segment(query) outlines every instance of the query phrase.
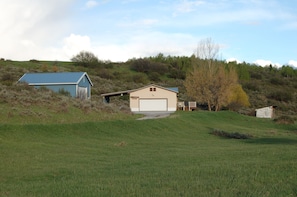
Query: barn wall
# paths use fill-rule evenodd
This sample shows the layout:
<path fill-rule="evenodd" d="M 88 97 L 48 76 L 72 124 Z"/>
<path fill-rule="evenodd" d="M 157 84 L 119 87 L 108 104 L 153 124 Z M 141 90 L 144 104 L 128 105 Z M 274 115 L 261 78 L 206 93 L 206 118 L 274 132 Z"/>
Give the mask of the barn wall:
<path fill-rule="evenodd" d="M 87 89 L 88 94 L 88 98 L 92 97 L 91 96 L 91 85 L 87 77 L 86 76 L 85 74 L 84 76 L 80 81 L 78 84 L 79 87 L 86 87 Z"/>
<path fill-rule="evenodd" d="M 53 91 L 58 93 L 61 89 L 65 89 L 64 90 L 69 92 L 72 97 L 76 97 L 76 85 L 45 85 L 43 86 L 33 86 L 36 88 L 45 87 Z"/>

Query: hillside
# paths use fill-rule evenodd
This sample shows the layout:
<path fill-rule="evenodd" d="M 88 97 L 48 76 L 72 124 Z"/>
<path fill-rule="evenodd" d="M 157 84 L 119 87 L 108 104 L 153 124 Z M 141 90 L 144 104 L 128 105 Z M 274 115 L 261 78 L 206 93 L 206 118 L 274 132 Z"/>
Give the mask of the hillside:
<path fill-rule="evenodd" d="M 134 120 L 116 120 L 100 122 L 90 122 L 71 124 L 58 124 L 0 125 L 0 196 L 173 196 L 220 196 L 224 197 L 241 196 L 297 196 L 296 155 L 297 136 L 296 131 L 296 125 L 281 125 L 269 120 L 240 115 L 232 112 L 214 112 L 200 111 L 191 113 L 180 111 L 168 118 L 142 121 Z M 252 139 L 227 139 L 209 134 L 213 129 L 251 135 Z"/>
<path fill-rule="evenodd" d="M 32 60 L 24 62 L 5 60 L 0 60 L 0 94 L 1 92 L 0 104 L 2 109 L 1 113 L 1 117 L 6 117 L 5 122 L 10 122 L 19 121 L 26 117 L 24 122 L 36 119 L 34 122 L 44 120 L 45 122 L 58 121 L 58 114 L 62 114 L 66 122 L 71 119 L 75 122 L 80 122 L 80 120 L 74 120 L 77 115 L 70 115 L 78 113 L 87 114 L 90 120 L 101 120 L 107 118 L 102 114 L 109 114 L 126 117 L 125 114 L 129 114 L 128 97 L 115 98 L 110 105 L 103 104 L 100 94 L 110 92 L 137 88 L 150 83 L 154 83 L 163 86 L 178 86 L 180 91 L 179 100 L 191 100 L 187 97 L 183 83 L 186 73 L 190 66 L 191 59 L 186 57 L 166 57 L 160 56 L 141 59 L 135 59 L 122 63 L 102 62 L 94 67 L 84 67 L 76 65 L 71 62 L 45 61 Z M 255 109 L 258 108 L 272 105 L 277 106 L 277 116 L 286 116 L 290 118 L 296 119 L 297 105 L 297 71 L 286 66 L 279 69 L 272 67 L 261 67 L 244 63 L 238 64 L 231 62 L 230 64 L 237 68 L 241 85 L 248 95 L 250 99 L 251 107 L 237 110 L 246 114 L 253 114 Z M 64 95 L 56 94 L 46 90 L 36 90 L 16 83 L 19 78 L 26 72 L 62 72 L 65 71 L 84 71 L 88 73 L 94 85 L 92 89 L 92 100 L 83 102 L 75 99 L 71 99 Z M 97 113 L 102 113 L 99 119 Z"/>

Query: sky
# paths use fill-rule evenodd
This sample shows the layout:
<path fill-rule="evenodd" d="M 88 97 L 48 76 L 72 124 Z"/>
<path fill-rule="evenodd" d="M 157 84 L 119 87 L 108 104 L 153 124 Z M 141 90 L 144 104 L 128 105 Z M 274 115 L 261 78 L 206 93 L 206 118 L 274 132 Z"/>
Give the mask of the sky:
<path fill-rule="evenodd" d="M 27 61 L 31 59 L 58 61 L 70 61 L 72 57 L 82 51 L 90 51 L 102 61 L 124 62 L 130 59 L 154 56 L 160 53 L 173 56 L 190 56 L 195 53 L 199 41 L 208 38 L 220 46 L 219 60 L 253 63 L 263 66 L 271 64 L 278 67 L 285 65 L 297 66 L 297 1 L 293 0 L 49 0 L 0 0 L 0 58 L 21 61 Z"/>

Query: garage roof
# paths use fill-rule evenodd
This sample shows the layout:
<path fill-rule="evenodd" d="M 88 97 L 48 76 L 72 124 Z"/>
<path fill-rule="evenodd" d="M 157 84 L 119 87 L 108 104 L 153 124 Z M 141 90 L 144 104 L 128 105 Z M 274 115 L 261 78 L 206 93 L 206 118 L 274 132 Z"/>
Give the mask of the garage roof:
<path fill-rule="evenodd" d="M 153 86 L 156 87 L 167 90 L 177 93 L 178 93 L 178 87 L 173 87 L 167 88 L 153 84 L 152 84 L 136 89 L 129 90 L 123 91 L 114 92 L 101 94 L 102 97 L 114 96 L 118 96 L 128 94 L 132 92 L 133 92 L 149 87 Z"/>
<path fill-rule="evenodd" d="M 167 88 L 153 84 L 151 84 L 137 89 L 132 90 L 128 93 L 133 92 L 134 92 L 145 88 L 153 86 L 156 87 L 166 90 L 172 91 L 173 92 L 178 93 L 178 87 L 173 87 Z"/>

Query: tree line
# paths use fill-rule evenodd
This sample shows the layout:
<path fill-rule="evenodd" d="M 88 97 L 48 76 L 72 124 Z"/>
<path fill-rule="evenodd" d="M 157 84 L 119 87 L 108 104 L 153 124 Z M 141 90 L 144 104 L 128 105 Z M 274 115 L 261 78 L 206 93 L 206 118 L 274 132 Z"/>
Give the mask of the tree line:
<path fill-rule="evenodd" d="M 213 42 L 211 38 L 207 38 L 198 43 L 196 51 L 191 57 L 183 56 L 164 56 L 161 52 L 155 56 L 140 58 L 134 58 L 129 60 L 124 64 L 128 64 L 133 71 L 146 74 L 150 80 L 158 82 L 162 76 L 166 75 L 169 78 L 184 80 L 183 84 L 186 90 L 186 94 L 189 98 L 194 100 L 201 104 L 207 105 L 208 110 L 218 111 L 224 107 L 228 107 L 230 109 L 236 109 L 242 107 L 247 107 L 250 105 L 248 96 L 241 84 L 252 79 L 260 79 L 263 77 L 263 73 L 269 75 L 272 73 L 283 78 L 297 78 L 297 70 L 290 66 L 285 65 L 280 68 L 276 68 L 271 65 L 265 67 L 261 67 L 255 64 L 231 62 L 226 62 L 218 59 L 219 50 L 219 46 Z M 92 52 L 82 51 L 71 59 L 76 65 L 93 68 L 102 68 L 102 65 L 111 64 L 111 62 L 100 61 Z M 277 78 L 270 82 L 279 84 L 283 80 L 277 80 Z"/>

